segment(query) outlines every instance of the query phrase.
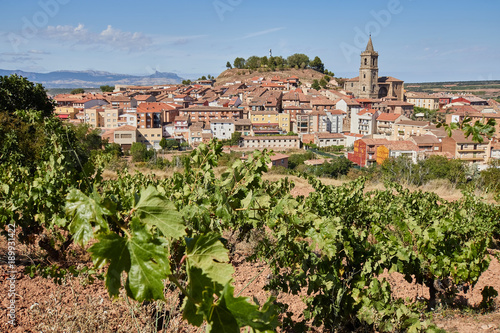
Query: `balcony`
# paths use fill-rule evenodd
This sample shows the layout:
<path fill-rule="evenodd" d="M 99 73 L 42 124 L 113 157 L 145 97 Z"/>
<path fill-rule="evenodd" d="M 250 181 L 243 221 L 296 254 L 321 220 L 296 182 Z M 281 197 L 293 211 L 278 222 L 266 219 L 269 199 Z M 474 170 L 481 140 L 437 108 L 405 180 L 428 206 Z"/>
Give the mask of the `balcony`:
<path fill-rule="evenodd" d="M 485 153 L 485 150 L 487 149 L 478 149 L 468 148 L 460 149 L 461 148 L 457 149 L 457 152 L 462 153 Z"/>
<path fill-rule="evenodd" d="M 460 160 L 465 161 L 469 161 L 473 162 L 478 161 L 482 161 L 484 160 L 484 156 L 473 156 L 475 157 L 470 156 L 466 156 L 464 157 L 460 157 Z"/>

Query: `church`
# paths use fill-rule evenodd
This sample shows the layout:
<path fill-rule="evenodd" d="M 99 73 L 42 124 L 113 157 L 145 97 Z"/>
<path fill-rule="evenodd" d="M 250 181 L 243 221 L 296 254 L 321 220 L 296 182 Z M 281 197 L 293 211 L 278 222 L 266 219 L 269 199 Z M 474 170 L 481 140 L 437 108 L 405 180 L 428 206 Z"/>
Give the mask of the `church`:
<path fill-rule="evenodd" d="M 372 42 L 371 35 L 364 52 L 361 53 L 361 63 L 358 77 L 346 80 L 344 84 L 344 90 L 352 92 L 356 98 L 383 99 L 387 100 L 404 101 L 404 81 L 388 76 L 378 77 L 378 53 L 374 49 Z"/>

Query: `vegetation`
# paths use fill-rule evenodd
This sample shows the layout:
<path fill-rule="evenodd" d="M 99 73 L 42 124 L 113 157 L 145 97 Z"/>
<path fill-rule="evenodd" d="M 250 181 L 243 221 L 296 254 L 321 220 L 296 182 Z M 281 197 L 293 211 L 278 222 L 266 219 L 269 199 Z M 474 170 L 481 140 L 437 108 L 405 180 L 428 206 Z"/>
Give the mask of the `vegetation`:
<path fill-rule="evenodd" d="M 101 91 L 104 92 L 113 92 L 115 88 L 114 86 L 104 85 L 102 86 L 100 86 Z"/>
<path fill-rule="evenodd" d="M 76 88 L 72 90 L 71 90 L 70 94 L 81 94 L 85 93 L 85 90 L 82 88 Z"/>
<path fill-rule="evenodd" d="M 53 113 L 54 103 L 47 98 L 47 92 L 41 84 L 35 84 L 23 77 L 22 77 L 16 74 L 9 76 L 0 76 L 0 112 L 6 116 L 11 116 L 18 110 L 35 110 L 41 112 L 41 117 L 48 117 Z"/>
<path fill-rule="evenodd" d="M 185 79 L 187 80 L 183 80 L 182 83 L 184 85 L 190 85 L 192 83 L 191 80 Z"/>
<path fill-rule="evenodd" d="M 321 87 L 318 80 L 316 79 L 314 79 L 312 85 L 311 83 L 311 88 L 319 91 L 321 88 Z"/>
<path fill-rule="evenodd" d="M 284 58 L 281 56 L 261 57 L 255 56 L 251 56 L 247 59 L 240 57 L 234 59 L 232 68 L 229 60 L 226 64 L 226 68 L 250 69 L 253 70 L 261 68 L 268 68 L 272 70 L 278 69 L 291 68 L 301 69 L 310 68 L 322 73 L 332 76 L 334 76 L 334 74 L 326 69 L 321 59 L 317 56 L 311 61 L 308 56 L 304 54 L 297 53 Z"/>

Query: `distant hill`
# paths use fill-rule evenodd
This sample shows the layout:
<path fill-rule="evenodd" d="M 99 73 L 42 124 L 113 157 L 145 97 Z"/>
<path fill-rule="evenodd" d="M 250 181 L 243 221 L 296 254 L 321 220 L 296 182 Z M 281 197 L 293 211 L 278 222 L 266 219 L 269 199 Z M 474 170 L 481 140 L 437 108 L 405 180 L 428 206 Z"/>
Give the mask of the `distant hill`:
<path fill-rule="evenodd" d="M 42 84 L 45 88 L 79 88 L 83 87 L 92 88 L 97 88 L 103 85 L 108 85 L 113 86 L 118 84 L 129 85 L 151 85 L 174 84 L 180 83 L 183 79 L 174 73 L 162 72 L 157 72 L 148 76 L 136 76 L 124 74 L 117 74 L 101 71 L 65 71 L 65 70 L 46 73 L 27 72 L 19 70 L 4 70 L 0 69 L 0 76 L 15 74 L 25 77 L 31 81 Z"/>
<path fill-rule="evenodd" d="M 325 75 L 321 73 L 312 69 L 292 69 L 286 69 L 271 71 L 264 71 L 261 69 L 257 70 L 243 69 L 230 69 L 226 70 L 219 75 L 216 79 L 216 85 L 223 85 L 228 82 L 241 81 L 245 81 L 250 79 L 254 77 L 263 77 L 270 78 L 274 76 L 278 76 L 282 78 L 286 78 L 294 75 L 299 77 L 300 82 L 305 83 L 312 83 L 314 79 L 320 80 Z"/>
<path fill-rule="evenodd" d="M 405 88 L 407 91 L 433 93 L 434 92 L 445 91 L 453 93 L 470 93 L 485 98 L 500 98 L 500 80 L 482 80 L 480 81 L 459 81 L 437 82 L 409 83 L 405 83 Z"/>

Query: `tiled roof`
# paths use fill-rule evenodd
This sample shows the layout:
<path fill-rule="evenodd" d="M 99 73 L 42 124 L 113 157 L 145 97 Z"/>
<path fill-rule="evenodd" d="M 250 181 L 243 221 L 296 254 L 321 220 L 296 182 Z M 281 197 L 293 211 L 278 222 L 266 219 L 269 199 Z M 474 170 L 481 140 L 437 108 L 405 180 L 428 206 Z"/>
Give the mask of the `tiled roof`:
<path fill-rule="evenodd" d="M 341 133 L 317 133 L 316 136 L 320 139 L 330 139 L 334 138 L 345 139 L 345 135 L 344 135 Z"/>
<path fill-rule="evenodd" d="M 400 114 L 390 113 L 382 113 L 377 117 L 377 121 L 389 121 L 393 122 L 398 119 L 398 118 L 402 116 Z"/>
<path fill-rule="evenodd" d="M 390 141 L 390 143 L 384 145 L 391 150 L 404 151 L 417 151 L 419 150 L 417 146 L 413 142 L 409 141 Z"/>
<path fill-rule="evenodd" d="M 135 131 L 137 128 L 133 126 L 129 125 L 125 125 L 121 126 L 115 129 L 115 131 Z"/>
<path fill-rule="evenodd" d="M 426 121 L 420 121 L 406 120 L 402 120 L 398 122 L 395 124 L 400 125 L 415 126 L 420 127 L 424 127 L 430 124 Z"/>

